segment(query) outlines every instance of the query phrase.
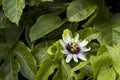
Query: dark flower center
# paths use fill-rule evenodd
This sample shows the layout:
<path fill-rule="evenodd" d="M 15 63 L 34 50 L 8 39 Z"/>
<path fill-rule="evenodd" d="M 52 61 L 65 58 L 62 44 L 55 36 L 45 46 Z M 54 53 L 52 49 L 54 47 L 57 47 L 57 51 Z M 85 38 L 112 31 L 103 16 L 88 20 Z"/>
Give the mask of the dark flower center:
<path fill-rule="evenodd" d="M 69 52 L 72 54 L 76 54 L 80 53 L 81 50 L 79 46 L 77 45 L 79 44 L 73 43 L 69 44 L 67 44 L 66 48 L 68 51 Z"/>

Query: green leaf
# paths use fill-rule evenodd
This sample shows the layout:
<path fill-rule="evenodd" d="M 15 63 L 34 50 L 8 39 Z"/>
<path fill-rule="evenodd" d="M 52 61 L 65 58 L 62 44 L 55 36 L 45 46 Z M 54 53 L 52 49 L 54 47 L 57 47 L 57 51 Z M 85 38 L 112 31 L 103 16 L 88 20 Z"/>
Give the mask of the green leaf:
<path fill-rule="evenodd" d="M 96 12 L 95 14 L 91 15 L 91 16 L 86 23 L 82 25 L 84 28 L 92 27 L 96 18 L 97 14 Z"/>
<path fill-rule="evenodd" d="M 104 46 L 100 47 L 97 54 L 99 56 L 91 57 L 90 59 L 92 68 L 94 75 L 95 79 L 97 77 L 98 80 L 107 80 L 105 79 L 110 80 L 116 80 L 116 71 L 119 76 L 120 74 L 120 62 L 119 64 L 120 61 L 119 56 L 120 58 L 119 52 L 120 54 L 120 50 L 119 47 L 120 49 L 120 44 L 117 44 L 119 45 L 112 47 L 110 47 L 106 46 L 108 47 Z"/>
<path fill-rule="evenodd" d="M 4 33 L 7 46 L 8 44 L 10 48 L 14 46 L 18 40 L 21 35 L 24 28 L 25 27 L 15 27 L 17 26 L 13 24 L 12 26 L 11 24 L 11 27 L 7 29 L 5 29 Z"/>
<path fill-rule="evenodd" d="M 87 29 L 82 29 L 78 31 L 79 34 L 81 39 L 85 39 L 89 41 L 90 41 L 94 39 L 98 39 L 96 38 L 100 35 L 100 31 L 98 29 L 92 28 L 85 28 Z"/>
<path fill-rule="evenodd" d="M 86 75 L 85 74 L 85 73 L 86 71 L 87 72 L 87 67 L 86 70 L 84 70 L 85 72 L 82 72 L 81 70 L 79 74 L 78 72 L 76 75 L 75 71 L 79 70 L 86 66 L 89 62 L 89 61 L 86 62 L 80 62 L 77 66 L 73 67 L 70 71 L 70 77 L 73 78 L 73 77 L 77 80 L 78 80 Z M 83 73 L 84 73 L 84 74 L 83 75 Z M 78 79 L 78 78 L 79 78 L 79 79 Z"/>
<path fill-rule="evenodd" d="M 37 45 L 35 47 L 32 51 L 32 53 L 31 51 L 32 55 L 36 58 L 38 64 L 39 64 L 43 61 L 48 57 L 50 56 L 48 56 L 49 54 L 47 52 L 48 46 L 52 44 L 53 41 L 49 41 L 45 42 L 41 42 Z"/>
<path fill-rule="evenodd" d="M 53 44 L 53 45 L 49 47 L 47 51 L 49 53 L 47 54 L 54 55 L 54 59 L 59 59 L 63 58 L 63 54 L 61 52 L 62 48 L 60 44 L 60 40 L 59 40 L 54 43 Z"/>
<path fill-rule="evenodd" d="M 56 1 L 56 4 L 51 5 L 49 8 L 50 12 L 53 14 L 59 15 L 63 12 L 66 11 L 66 10 L 68 6 L 68 5 L 63 2 L 62 4 L 62 1 L 57 3 Z M 46 4 L 48 5 L 47 1 Z M 47 0 L 43 0 L 45 1 Z M 62 0 L 64 1 L 66 0 Z M 52 0 L 51 1 L 52 3 Z M 54 2 L 55 4 L 55 1 Z"/>
<path fill-rule="evenodd" d="M 120 75 L 119 77 L 118 75 L 116 80 L 120 80 Z"/>
<path fill-rule="evenodd" d="M 55 0 L 42 0 L 40 1 L 47 2 L 53 2 Z"/>
<path fill-rule="evenodd" d="M 27 4 L 30 6 L 39 6 L 41 2 L 40 0 L 27 0 Z"/>
<path fill-rule="evenodd" d="M 46 47 L 44 42 L 42 43 L 40 43 L 37 45 L 36 46 L 32 51 L 33 56 L 36 58 L 38 64 L 39 64 L 44 60 L 47 55 L 47 45 Z"/>
<path fill-rule="evenodd" d="M 120 43 L 112 49 L 110 51 L 110 56 L 112 57 L 113 61 L 113 66 L 116 72 L 120 75 L 120 62 L 119 64 L 120 60 L 120 48 L 119 50 L 120 46 Z"/>
<path fill-rule="evenodd" d="M 83 80 L 86 74 L 83 72 L 79 72 L 81 73 L 76 74 L 75 79 L 76 80 Z"/>
<path fill-rule="evenodd" d="M 0 80 L 18 80 L 18 73 L 20 69 L 20 65 L 19 64 L 16 60 L 17 59 L 14 59 L 13 53 L 8 53 L 10 54 L 7 54 L 2 65 L 0 65 Z"/>
<path fill-rule="evenodd" d="M 102 69 L 101 67 L 100 73 L 98 75 L 97 80 L 116 80 L 116 74 L 113 68 L 107 67 L 103 67 Z"/>
<path fill-rule="evenodd" d="M 62 59 L 61 64 L 60 64 L 58 69 L 55 75 L 52 80 L 70 80 L 70 69 L 71 69 L 69 64 L 66 63 L 64 59 Z"/>
<path fill-rule="evenodd" d="M 96 9 L 97 8 L 96 5 L 91 2 L 92 1 L 86 0 L 76 0 L 72 1 L 72 2 L 67 9 L 67 15 L 68 21 L 73 22 L 78 22 L 83 20 L 90 16 Z"/>
<path fill-rule="evenodd" d="M 9 18 L 5 18 L 7 17 L 2 13 L 4 12 L 0 11 L 0 29 L 3 29 L 11 27 L 11 22 L 7 19 Z"/>
<path fill-rule="evenodd" d="M 72 32 L 73 33 L 77 31 L 78 27 L 79 24 L 77 23 L 72 23 L 66 22 L 59 28 L 58 28 L 47 35 L 46 37 L 51 40 L 51 39 L 54 40 L 52 39 L 57 40 L 61 38 L 61 34 L 63 33 L 63 29 L 64 30 L 67 28 L 71 30 Z M 58 35 L 58 33 L 59 33 L 59 34 Z"/>
<path fill-rule="evenodd" d="M 30 29 L 33 24 L 34 24 L 35 20 L 32 16 L 32 13 L 31 15 L 30 11 L 23 13 L 21 17 L 20 24 L 20 28 L 21 26 L 25 28 L 25 38 L 27 42 L 27 43 L 30 47 L 31 49 L 33 46 L 33 45 L 31 41 L 30 42 L 29 33 Z"/>
<path fill-rule="evenodd" d="M 38 39 L 44 36 L 54 30 L 61 26 L 63 24 L 61 20 L 57 15 L 51 14 L 45 14 L 47 15 L 43 15 L 38 18 L 36 22 L 32 27 L 30 31 L 30 35 L 29 33 L 31 41 L 37 40 Z"/>
<path fill-rule="evenodd" d="M 106 7 L 105 3 L 106 5 L 105 0 L 96 0 L 98 1 L 95 0 L 94 1 L 97 5 L 97 15 L 95 20 L 94 21 L 94 27 L 101 29 L 102 29 L 102 25 L 101 27 L 102 24 L 106 24 L 106 21 L 108 21 L 110 16 L 109 10 L 107 6 Z"/>
<path fill-rule="evenodd" d="M 26 79 L 35 80 L 36 78 L 37 65 L 36 62 L 34 58 L 31 54 L 29 48 L 24 45 L 24 43 L 20 42 L 19 42 L 14 49 L 14 53 L 16 57 L 16 58 L 20 64 L 21 69 L 20 70 L 20 71 L 24 77 L 28 78 Z"/>
<path fill-rule="evenodd" d="M 97 54 L 98 56 L 103 54 L 104 53 L 108 51 L 107 47 L 105 46 L 101 46 L 98 50 Z"/>
<path fill-rule="evenodd" d="M 99 44 L 95 42 L 92 42 L 89 44 L 91 49 L 89 52 L 89 54 L 87 54 L 88 56 L 95 55 L 97 54 L 98 50 L 100 47 L 100 45 Z"/>
<path fill-rule="evenodd" d="M 119 32 L 120 26 L 120 21 L 119 23 L 120 19 L 120 14 L 115 14 L 115 15 L 111 17 L 113 18 L 109 18 L 111 19 L 107 22 L 105 23 L 107 24 L 101 24 L 102 29 L 101 27 L 101 29 L 102 31 L 98 38 L 98 42 L 99 41 L 101 45 L 105 45 L 114 46 L 118 43 L 120 42 L 120 30 Z"/>
<path fill-rule="evenodd" d="M 89 62 L 88 61 L 86 62 L 81 62 L 76 66 L 71 69 L 71 75 L 73 75 L 75 71 L 76 71 L 87 65 Z"/>
<path fill-rule="evenodd" d="M 2 0 L 0 0 L 0 7 L 2 3 Z"/>
<path fill-rule="evenodd" d="M 5 15 L 9 18 L 9 20 L 17 25 L 19 24 L 19 21 L 22 14 L 23 10 L 25 6 L 25 1 L 23 0 L 2 0 L 2 4 Z"/>
<path fill-rule="evenodd" d="M 93 74 L 92 69 L 91 71 L 91 67 L 88 63 L 88 65 L 86 65 L 80 69 L 76 71 L 77 73 L 75 76 L 75 80 L 85 80 L 83 79 L 88 80 L 92 80 Z M 87 76 L 87 77 L 86 78 L 86 76 Z"/>
<path fill-rule="evenodd" d="M 105 52 L 105 53 L 99 56 L 91 56 L 90 59 L 92 69 L 94 76 L 94 78 L 97 78 L 98 75 L 101 70 L 101 68 L 106 67 L 104 68 L 108 67 L 107 68 L 109 67 L 110 68 L 112 60 L 111 57 L 110 57 L 108 52 Z"/>
<path fill-rule="evenodd" d="M 1 43 L 0 44 L 0 62 L 3 58 L 4 57 L 8 54 L 8 53 L 10 50 L 8 45 Z"/>
<path fill-rule="evenodd" d="M 48 80 L 48 78 L 54 71 L 58 66 L 58 62 L 57 64 L 56 62 L 49 59 L 47 59 L 43 61 L 40 65 L 40 67 L 37 73 L 37 80 Z"/>

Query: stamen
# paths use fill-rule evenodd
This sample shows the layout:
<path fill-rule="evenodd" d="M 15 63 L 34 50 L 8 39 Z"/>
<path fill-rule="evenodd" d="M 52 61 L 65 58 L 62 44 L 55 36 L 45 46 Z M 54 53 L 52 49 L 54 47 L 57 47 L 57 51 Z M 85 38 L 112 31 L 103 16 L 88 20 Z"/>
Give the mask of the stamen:
<path fill-rule="evenodd" d="M 66 48 L 68 51 L 69 52 L 72 54 L 76 54 L 80 53 L 81 50 L 79 46 L 77 46 L 79 45 L 73 42 L 72 43 L 67 45 Z"/>

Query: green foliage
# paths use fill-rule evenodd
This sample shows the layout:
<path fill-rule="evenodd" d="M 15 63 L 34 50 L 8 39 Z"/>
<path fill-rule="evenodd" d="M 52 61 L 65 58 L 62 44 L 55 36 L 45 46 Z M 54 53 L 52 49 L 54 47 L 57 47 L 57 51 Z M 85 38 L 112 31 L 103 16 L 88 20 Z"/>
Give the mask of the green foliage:
<path fill-rule="evenodd" d="M 53 3 L 53 0 L 40 0 L 43 1 L 52 1 Z"/>
<path fill-rule="evenodd" d="M 101 24 L 102 29 L 101 27 L 102 32 L 99 37 L 98 40 L 99 41 L 101 45 L 106 45 L 113 46 L 119 43 L 120 41 L 120 30 L 119 32 L 120 26 L 119 27 L 120 23 L 119 20 L 120 22 L 119 18 L 120 20 L 120 14 L 116 14 L 110 18 L 106 23 L 107 24 Z M 107 34 L 107 35 L 106 36 L 106 34 Z"/>
<path fill-rule="evenodd" d="M 2 2 L 2 1 L 3 0 L 0 0 L 0 6 Z"/>
<path fill-rule="evenodd" d="M 0 79 L 3 80 L 10 80 L 8 79 L 14 80 L 18 80 L 18 73 L 20 69 L 20 65 L 19 64 L 14 58 L 13 53 L 9 53 L 11 54 L 6 54 L 8 55 L 4 58 L 5 60 L 3 64 L 3 65 L 0 66 Z"/>
<path fill-rule="evenodd" d="M 16 58 L 18 61 L 21 67 L 20 71 L 22 75 L 23 74 L 26 78 L 33 80 L 37 79 L 36 78 L 36 74 L 37 68 L 36 62 L 33 56 L 32 56 L 30 51 L 29 48 L 28 48 L 21 42 L 19 42 L 16 46 L 14 50 L 14 55 L 15 53 Z"/>
<path fill-rule="evenodd" d="M 100 35 L 100 31 L 96 29 L 92 28 L 88 28 L 86 29 L 82 29 L 78 31 L 79 34 L 81 39 L 85 39 L 85 38 L 89 41 L 93 40 L 94 39 L 98 39 L 96 38 Z"/>
<path fill-rule="evenodd" d="M 43 15 L 38 18 L 37 21 L 32 27 L 30 31 L 30 37 L 31 41 L 33 41 L 40 38 L 44 36 L 48 33 L 56 29 L 61 26 L 62 23 L 61 19 L 57 16 L 53 14 L 46 14 L 48 15 Z"/>
<path fill-rule="evenodd" d="M 62 60 L 55 75 L 53 78 L 53 80 L 70 80 L 70 75 L 69 77 L 70 72 L 70 68 L 71 69 L 69 65 L 68 66 L 63 58 Z"/>
<path fill-rule="evenodd" d="M 49 54 L 54 56 L 54 59 L 58 59 L 63 57 L 63 55 L 61 53 L 61 49 L 62 49 L 59 43 L 59 41 L 55 42 L 52 46 L 49 47 L 47 51 L 48 53 Z"/>
<path fill-rule="evenodd" d="M 0 11 L 0 18 L 1 16 L 0 21 L 0 29 L 2 29 L 7 28 L 11 26 L 11 23 L 6 17 L 3 13 L 4 12 Z"/>
<path fill-rule="evenodd" d="M 95 79 L 98 75 L 98 77 L 102 75 L 102 72 L 100 75 L 100 71 L 105 68 L 110 68 L 111 62 L 111 60 L 108 54 L 106 53 L 103 54 L 99 56 L 91 57 L 90 61 L 91 59 L 91 64 L 93 72 Z M 110 75 L 106 75 L 108 76 Z M 109 78 L 110 77 L 108 77 L 108 78 Z M 106 79 L 106 78 L 105 77 L 105 79 Z"/>
<path fill-rule="evenodd" d="M 44 42 L 42 42 L 35 46 L 36 47 L 32 50 L 31 54 L 32 52 L 32 54 L 35 58 L 37 62 L 37 64 L 39 64 L 44 60 L 49 57 L 51 57 L 47 54 L 47 50 L 48 46 L 54 41 L 50 41 L 49 43 L 48 41 L 48 44 Z"/>
<path fill-rule="evenodd" d="M 55 68 L 59 67 L 58 66 L 58 64 L 57 63 L 53 61 L 48 59 L 47 61 L 47 59 L 43 61 L 40 65 L 40 67 L 37 73 L 37 80 L 48 80 L 48 77 L 54 72 Z"/>
<path fill-rule="evenodd" d="M 119 0 L 113 2 L 108 0 L 0 0 L 0 80 L 120 80 L 120 9 Z M 86 57 L 88 61 L 84 61 L 80 60 L 77 64 L 72 60 L 67 64 L 65 60 L 67 55 L 62 53 L 61 51 L 63 47 L 61 46 L 60 41 L 63 38 L 62 33 L 64 33 L 64 36 L 67 37 L 66 33 L 74 34 L 72 37 L 78 33 L 81 41 L 85 39 L 89 42 L 87 47 L 90 46 L 91 50 L 85 53 L 85 57 Z M 117 6 L 113 6 L 115 2 Z M 63 31 L 67 29 L 69 31 Z M 65 46 L 64 48 L 66 48 L 66 44 Z"/>
<path fill-rule="evenodd" d="M 96 5 L 91 2 L 92 1 L 86 0 L 76 0 L 71 3 L 70 4 L 68 8 L 67 9 L 67 15 L 68 21 L 73 22 L 78 22 L 83 20 L 90 16 L 95 10 L 97 8 Z"/>
<path fill-rule="evenodd" d="M 22 12 L 25 6 L 25 1 L 23 0 L 16 0 L 18 1 L 14 0 L 2 0 L 2 4 L 4 12 L 7 18 L 8 17 L 9 18 L 11 22 L 16 23 L 17 26 L 19 23 L 20 18 L 22 14 Z"/>
<path fill-rule="evenodd" d="M 120 65 L 119 61 L 120 61 L 119 57 L 120 55 L 119 56 L 120 50 L 119 51 L 120 44 L 119 44 L 112 49 L 111 50 L 110 55 L 112 58 L 113 62 L 113 66 L 116 72 L 120 75 L 120 68 L 119 70 Z"/>

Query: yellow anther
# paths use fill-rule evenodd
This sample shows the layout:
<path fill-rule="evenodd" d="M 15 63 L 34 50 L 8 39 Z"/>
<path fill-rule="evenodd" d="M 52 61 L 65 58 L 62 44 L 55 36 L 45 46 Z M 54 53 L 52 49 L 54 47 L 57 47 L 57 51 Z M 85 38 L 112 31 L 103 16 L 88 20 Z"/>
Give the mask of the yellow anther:
<path fill-rule="evenodd" d="M 72 52 L 77 51 L 77 44 L 75 43 L 71 43 L 70 48 L 71 46 L 71 51 L 74 51 Z"/>

